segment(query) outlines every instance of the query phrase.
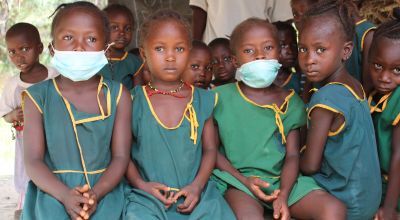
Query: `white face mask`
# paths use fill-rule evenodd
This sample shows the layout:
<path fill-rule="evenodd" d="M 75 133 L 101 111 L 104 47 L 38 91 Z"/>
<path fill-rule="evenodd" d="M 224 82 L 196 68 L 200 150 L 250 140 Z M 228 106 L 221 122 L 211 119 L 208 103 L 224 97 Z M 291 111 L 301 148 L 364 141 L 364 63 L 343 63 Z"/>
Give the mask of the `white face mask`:
<path fill-rule="evenodd" d="M 237 70 L 237 75 L 240 80 L 250 87 L 255 88 L 265 88 L 271 85 L 275 79 L 281 66 L 281 65 L 277 60 L 273 59 L 267 60 L 263 59 L 249 62 L 244 64 L 239 68 Z"/>
<path fill-rule="evenodd" d="M 105 50 L 99 51 L 62 51 L 56 50 L 52 43 L 51 45 L 54 51 L 54 54 L 51 60 L 51 64 L 60 74 L 69 79 L 76 82 L 79 81 L 84 81 L 89 79 L 99 72 L 108 62 L 108 61 L 105 55 Z M 109 44 L 106 50 L 112 45 L 113 44 Z"/>

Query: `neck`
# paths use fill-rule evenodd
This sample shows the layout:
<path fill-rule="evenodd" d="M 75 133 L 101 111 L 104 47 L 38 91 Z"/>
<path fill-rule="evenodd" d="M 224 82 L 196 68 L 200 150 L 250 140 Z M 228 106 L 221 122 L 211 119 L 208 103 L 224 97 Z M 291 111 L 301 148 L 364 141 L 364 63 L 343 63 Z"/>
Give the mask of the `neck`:
<path fill-rule="evenodd" d="M 349 74 L 348 73 L 344 66 L 345 65 L 341 65 L 341 67 L 339 68 L 332 74 L 321 82 L 323 83 L 321 84 L 325 85 L 332 82 L 343 82 L 345 77 Z"/>
<path fill-rule="evenodd" d="M 21 72 L 20 74 L 20 78 L 23 82 L 30 83 L 36 83 L 41 81 L 47 78 L 48 74 L 47 68 L 43 65 L 38 62 L 34 64 L 32 68 L 25 72 Z"/>
<path fill-rule="evenodd" d="M 123 49 L 118 49 L 110 47 L 109 52 L 110 50 L 110 55 L 109 55 L 110 57 L 108 58 L 115 58 L 120 59 L 124 56 L 125 52 L 125 50 Z"/>
<path fill-rule="evenodd" d="M 242 82 L 239 82 L 239 85 L 244 94 L 256 94 L 265 93 L 269 93 L 277 88 L 276 85 L 272 84 L 268 87 L 264 88 L 253 88 L 248 86 Z"/>
<path fill-rule="evenodd" d="M 69 79 L 61 75 L 55 79 L 59 80 L 58 81 L 60 89 L 67 89 L 69 88 L 75 90 L 82 90 L 88 88 L 90 87 L 88 86 L 92 86 L 96 85 L 97 86 L 100 80 L 100 76 L 96 75 L 87 80 L 83 81 L 78 81 L 76 82 Z"/>
<path fill-rule="evenodd" d="M 182 83 L 182 81 L 181 80 L 175 81 L 163 81 L 156 79 L 153 78 L 150 82 L 152 86 L 153 87 L 159 90 L 165 91 L 169 91 L 177 89 Z"/>

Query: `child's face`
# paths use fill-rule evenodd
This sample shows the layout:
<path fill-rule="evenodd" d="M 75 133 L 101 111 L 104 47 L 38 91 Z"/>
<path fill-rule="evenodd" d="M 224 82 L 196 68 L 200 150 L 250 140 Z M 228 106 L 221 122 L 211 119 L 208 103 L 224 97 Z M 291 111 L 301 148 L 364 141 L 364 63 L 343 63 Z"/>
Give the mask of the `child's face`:
<path fill-rule="evenodd" d="M 212 56 L 212 66 L 213 74 L 215 78 L 215 80 L 220 81 L 228 81 L 232 80 L 235 76 L 236 66 L 232 59 L 232 55 L 230 49 L 225 46 L 225 45 L 220 44 L 211 48 Z"/>
<path fill-rule="evenodd" d="M 249 62 L 261 59 L 274 59 L 278 60 L 280 52 L 279 47 L 278 39 L 274 35 L 270 29 L 266 27 L 256 26 L 246 30 L 246 32 L 242 34 L 241 39 L 240 38 L 238 44 L 235 48 L 235 57 L 239 65 L 242 65 Z"/>
<path fill-rule="evenodd" d="M 320 16 L 309 20 L 304 23 L 300 33 L 299 44 L 299 53 L 298 57 L 300 66 L 303 71 L 311 82 L 321 82 L 343 68 L 343 61 L 350 56 L 352 49 L 352 42 L 345 42 L 344 37 L 344 33 L 339 33 L 342 29 L 339 23 L 330 17 Z"/>
<path fill-rule="evenodd" d="M 298 52 L 296 39 L 294 34 L 289 31 L 285 30 L 281 31 L 278 31 L 278 36 L 281 50 L 280 55 L 280 62 L 284 68 L 288 68 L 295 67 L 296 65 Z"/>
<path fill-rule="evenodd" d="M 400 40 L 392 40 L 385 37 L 381 37 L 373 49 L 370 50 L 369 67 L 370 72 L 373 84 L 376 90 L 380 93 L 385 94 L 390 92 L 394 90 L 400 83 Z"/>
<path fill-rule="evenodd" d="M 202 49 L 196 48 L 192 48 L 187 65 L 182 78 L 184 81 L 197 87 L 203 88 L 205 89 L 209 88 L 210 83 L 212 78 L 211 55 L 209 51 Z"/>
<path fill-rule="evenodd" d="M 309 8 L 311 6 L 306 2 L 308 1 L 296 0 L 292 0 L 291 6 L 292 10 L 293 18 L 295 25 L 297 29 L 300 29 L 300 22 L 305 13 Z"/>
<path fill-rule="evenodd" d="M 36 42 L 32 42 L 26 34 L 20 33 L 6 39 L 6 43 L 9 57 L 12 62 L 22 73 L 29 72 L 39 60 L 39 56 L 43 50 L 43 44 Z"/>
<path fill-rule="evenodd" d="M 149 29 L 149 33 L 141 48 L 140 49 L 141 55 L 146 62 L 151 73 L 152 80 L 158 79 L 159 80 L 171 82 L 178 81 L 181 77 L 185 69 L 189 57 L 190 49 L 189 37 L 187 31 L 183 25 L 175 21 L 168 20 L 166 21 L 160 21 L 153 24 Z"/>
<path fill-rule="evenodd" d="M 55 49 L 63 51 L 99 51 L 105 49 L 106 43 L 106 38 L 104 35 L 104 29 L 103 22 L 99 16 L 95 16 L 92 12 L 84 8 L 77 8 L 75 9 L 66 11 L 62 18 L 56 26 L 54 30 L 53 42 Z"/>
<path fill-rule="evenodd" d="M 124 13 L 123 13 L 112 12 L 107 14 L 109 19 L 111 32 L 110 35 L 110 42 L 114 42 L 115 43 L 112 47 L 116 49 L 121 50 L 125 49 L 129 44 L 131 42 L 133 31 L 133 21 Z"/>

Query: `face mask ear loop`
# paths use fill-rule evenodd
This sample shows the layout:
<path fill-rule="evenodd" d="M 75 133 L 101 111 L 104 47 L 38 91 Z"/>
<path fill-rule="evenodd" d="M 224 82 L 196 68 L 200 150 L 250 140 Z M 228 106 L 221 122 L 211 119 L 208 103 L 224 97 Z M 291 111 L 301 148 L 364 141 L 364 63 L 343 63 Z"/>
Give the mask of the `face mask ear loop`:
<path fill-rule="evenodd" d="M 111 46 L 115 45 L 115 42 L 112 42 L 108 44 L 105 50 L 105 53 Z"/>

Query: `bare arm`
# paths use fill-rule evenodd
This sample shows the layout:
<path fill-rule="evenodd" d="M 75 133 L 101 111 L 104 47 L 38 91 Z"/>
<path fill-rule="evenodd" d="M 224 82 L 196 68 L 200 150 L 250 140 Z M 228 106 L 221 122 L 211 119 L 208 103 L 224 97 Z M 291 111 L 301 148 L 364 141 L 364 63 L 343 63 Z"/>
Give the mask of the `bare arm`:
<path fill-rule="evenodd" d="M 131 131 L 132 103 L 129 92 L 124 88 L 117 108 L 112 137 L 112 141 L 111 145 L 112 155 L 111 161 L 107 169 L 93 188 L 93 190 L 96 194 L 99 200 L 114 188 L 118 184 L 125 173 L 126 169 L 128 165 L 129 159 L 132 135 Z"/>
<path fill-rule="evenodd" d="M 367 94 L 369 94 L 373 88 L 372 80 L 369 71 L 368 62 L 369 50 L 372 42 L 374 31 L 375 30 L 370 30 L 366 35 L 364 39 L 364 42 L 362 54 L 362 81 L 364 89 L 365 90 Z"/>
<path fill-rule="evenodd" d="M 195 6 L 191 6 L 192 11 L 193 13 L 192 22 L 193 34 L 193 38 L 196 40 L 202 40 L 204 31 L 206 26 L 207 14 L 207 12 L 200 8 Z"/>

